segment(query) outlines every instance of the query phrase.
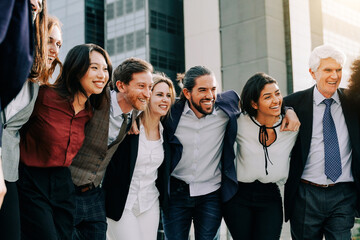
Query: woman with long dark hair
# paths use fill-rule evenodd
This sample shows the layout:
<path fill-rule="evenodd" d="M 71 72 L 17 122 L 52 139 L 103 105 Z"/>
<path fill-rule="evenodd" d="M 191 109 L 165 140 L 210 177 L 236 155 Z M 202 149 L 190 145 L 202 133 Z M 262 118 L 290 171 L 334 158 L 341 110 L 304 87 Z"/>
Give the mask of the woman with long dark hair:
<path fill-rule="evenodd" d="M 41 85 L 32 115 L 21 131 L 20 152 L 19 181 L 18 181 L 20 205 L 21 233 L 25 239 L 72 239 L 73 219 L 75 205 L 74 198 L 74 187 L 68 167 L 80 148 L 85 136 L 84 131 L 85 125 L 90 119 L 94 108 L 100 108 L 106 99 L 105 88 L 111 75 L 112 67 L 108 54 L 104 49 L 94 44 L 82 44 L 71 49 L 66 57 L 61 74 L 52 86 Z"/>
<path fill-rule="evenodd" d="M 280 132 L 280 127 L 283 121 L 282 108 L 282 96 L 276 80 L 269 76 L 263 73 L 257 73 L 249 79 L 242 90 L 241 99 L 241 108 L 242 112 L 238 119 L 238 128 L 236 140 L 237 145 L 236 160 L 236 168 L 238 183 L 238 190 L 235 196 L 224 204 L 224 218 L 232 236 L 235 240 L 245 239 L 249 240 L 254 239 L 259 239 L 278 240 L 280 236 L 283 219 L 282 202 L 280 192 L 278 186 L 285 184 L 288 174 L 290 153 L 295 142 L 298 132 Z"/>

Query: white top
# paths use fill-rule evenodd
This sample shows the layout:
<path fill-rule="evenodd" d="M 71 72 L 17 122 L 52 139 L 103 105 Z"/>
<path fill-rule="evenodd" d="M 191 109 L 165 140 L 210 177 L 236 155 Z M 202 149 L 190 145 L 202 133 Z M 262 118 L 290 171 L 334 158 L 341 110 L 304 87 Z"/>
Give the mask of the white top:
<path fill-rule="evenodd" d="M 134 214 L 136 216 L 150 209 L 157 200 L 159 195 L 158 189 L 156 187 L 155 182 L 157 178 L 158 174 L 158 168 L 162 163 L 164 159 L 163 138 L 162 139 L 163 129 L 161 122 L 159 126 L 160 135 L 160 139 L 155 141 L 151 141 L 147 140 L 145 132 L 143 125 L 140 126 L 140 133 L 139 138 L 138 153 L 136 162 L 125 206 L 126 209 L 131 210 Z"/>
<path fill-rule="evenodd" d="M 315 86 L 313 96 L 313 123 L 311 143 L 308 158 L 301 178 L 318 184 L 329 184 L 333 183 L 325 174 L 325 164 L 323 134 L 323 117 L 326 106 L 322 102 L 325 98 Z M 352 152 L 348 130 L 343 113 L 338 92 L 335 92 L 332 97 L 334 101 L 331 106 L 331 113 L 336 129 L 339 145 L 342 168 L 342 173 L 336 182 L 354 182 L 351 170 Z"/>
<path fill-rule="evenodd" d="M 238 181 L 248 183 L 253 182 L 257 180 L 263 183 L 276 183 L 279 185 L 283 185 L 286 181 L 288 176 L 290 156 L 290 153 L 295 143 L 298 133 L 289 131 L 284 132 L 280 132 L 280 125 L 281 119 L 276 123 L 274 124 L 275 128 L 274 129 L 277 136 L 275 141 L 271 145 L 267 147 L 268 154 L 270 161 L 268 161 L 267 166 L 268 175 L 266 175 L 265 166 L 265 153 L 262 145 L 259 140 L 260 124 L 253 118 L 259 125 L 255 124 L 250 118 L 248 114 L 244 114 L 242 113 L 237 120 L 238 128 L 236 139 L 237 146 L 236 159 L 236 163 L 237 177 Z"/>
<path fill-rule="evenodd" d="M 108 145 L 109 145 L 118 137 L 121 126 L 123 122 L 123 118 L 122 116 L 123 112 L 120 107 L 117 100 L 117 95 L 116 97 L 117 92 L 111 89 L 110 94 L 110 102 L 111 100 L 110 109 L 109 129 L 108 138 Z M 129 113 L 129 117 L 131 120 L 131 116 L 133 111 L 132 109 Z"/>
<path fill-rule="evenodd" d="M 171 175 L 189 184 L 190 192 L 190 196 L 201 196 L 215 191 L 221 187 L 221 178 L 220 161 L 223 148 L 223 142 L 226 126 L 230 118 L 220 108 L 214 108 L 214 111 L 210 114 L 198 119 L 195 114 L 190 108 L 187 101 L 186 103 L 175 134 L 183 146 L 182 157 Z"/>

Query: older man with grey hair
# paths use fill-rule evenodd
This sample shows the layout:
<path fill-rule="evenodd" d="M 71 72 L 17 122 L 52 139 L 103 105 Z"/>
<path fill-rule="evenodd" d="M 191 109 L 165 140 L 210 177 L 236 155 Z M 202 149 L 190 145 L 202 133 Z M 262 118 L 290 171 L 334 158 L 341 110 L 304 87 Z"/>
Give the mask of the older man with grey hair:
<path fill-rule="evenodd" d="M 319 240 L 325 236 L 326 239 L 351 239 L 350 231 L 354 224 L 355 210 L 358 210 L 357 197 L 360 191 L 360 159 L 359 120 L 339 85 L 342 77 L 342 69 L 345 62 L 345 54 L 331 45 L 322 45 L 312 51 L 309 62 L 309 71 L 316 84 L 310 88 L 290 95 L 284 99 L 284 105 L 293 107 L 299 118 L 302 125 L 295 145 L 292 152 L 289 175 L 285 188 L 285 220 L 290 220 L 292 239 L 296 240 L 300 239 Z"/>

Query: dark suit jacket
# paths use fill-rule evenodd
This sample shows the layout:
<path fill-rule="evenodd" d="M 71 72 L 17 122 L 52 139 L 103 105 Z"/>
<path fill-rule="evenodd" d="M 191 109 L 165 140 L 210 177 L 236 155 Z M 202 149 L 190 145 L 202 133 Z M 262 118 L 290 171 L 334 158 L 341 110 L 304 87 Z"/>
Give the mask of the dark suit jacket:
<path fill-rule="evenodd" d="M 234 150 L 234 144 L 237 132 L 237 118 L 240 114 L 239 105 L 239 97 L 237 93 L 231 90 L 218 94 L 216 99 L 215 106 L 218 107 L 226 113 L 229 117 L 229 121 L 226 127 L 223 150 L 221 158 L 221 162 L 222 180 L 221 187 L 222 199 L 224 202 L 229 200 L 237 191 L 237 181 L 236 172 L 234 164 L 235 155 Z M 183 146 L 177 138 L 176 139 L 175 133 L 183 111 L 185 104 L 185 100 L 178 100 L 173 106 L 171 110 L 171 117 L 164 122 L 165 133 L 168 137 L 171 148 L 172 157 L 171 158 L 171 173 L 175 168 L 181 159 Z"/>
<path fill-rule="evenodd" d="M 31 18 L 31 11 L 29 5 L 30 0 L 6 0 L 4 1 L 0 1 L 0 7 L 1 11 L 0 18 L 0 71 L 1 75 L 0 80 L 0 95 L 1 105 L 0 110 L 3 108 L 17 95 L 26 79 L 29 74 L 33 59 L 33 40 Z"/>
<path fill-rule="evenodd" d="M 292 151 L 290 165 L 289 176 L 285 186 L 285 199 L 284 203 L 285 207 L 285 220 L 287 221 L 291 216 L 293 210 L 293 206 L 295 198 L 301 178 L 307 159 L 309 153 L 312 135 L 313 113 L 313 96 L 314 86 L 308 89 L 294 93 L 284 98 L 284 105 L 293 107 L 301 123 L 298 137 L 296 142 Z M 352 150 L 352 172 L 359 195 L 360 191 L 360 159 L 359 120 L 356 112 L 345 96 L 342 89 L 338 89 L 338 91 L 345 120 L 349 133 Z"/>
<path fill-rule="evenodd" d="M 123 141 L 118 147 L 111 160 L 107 168 L 103 184 L 103 188 L 105 191 L 105 196 L 106 216 L 116 221 L 118 221 L 121 217 L 123 213 L 129 190 L 130 185 L 136 162 L 138 150 L 139 135 L 127 135 Z M 168 198 L 169 198 L 167 189 L 170 172 L 170 148 L 165 136 L 163 144 L 164 150 L 164 160 L 158 170 L 158 177 L 156 181 L 156 185 L 160 193 L 159 202 L 164 212 L 167 208 Z"/>
<path fill-rule="evenodd" d="M 0 111 L 18 94 L 30 71 L 33 59 L 33 42 L 31 18 L 31 11 L 29 5 L 29 0 L 4 0 L 0 2 L 1 15 L 0 13 L 0 74 Z M 2 130 L 2 122 L 0 117 L 0 146 L 1 148 Z"/>

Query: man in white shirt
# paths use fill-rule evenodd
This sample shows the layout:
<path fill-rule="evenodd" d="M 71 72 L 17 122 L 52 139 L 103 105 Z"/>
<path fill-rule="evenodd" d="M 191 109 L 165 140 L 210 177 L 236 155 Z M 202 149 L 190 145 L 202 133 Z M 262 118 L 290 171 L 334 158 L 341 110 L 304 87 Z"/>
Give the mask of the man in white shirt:
<path fill-rule="evenodd" d="M 168 209 L 163 209 L 163 221 L 166 238 L 170 240 L 187 240 L 192 220 L 194 223 L 196 240 L 201 239 L 213 240 L 220 225 L 222 216 L 222 203 L 232 198 L 237 190 L 237 182 L 234 161 L 235 157 L 234 150 L 234 143 L 237 131 L 237 118 L 240 112 L 239 107 L 239 95 L 232 90 L 216 95 L 216 80 L 212 71 L 202 66 L 194 66 L 186 72 L 183 81 L 183 90 L 179 100 L 174 105 L 171 110 L 171 117 L 164 122 L 164 133 L 171 146 L 171 163 L 170 196 Z M 285 119 L 283 129 L 286 123 Z"/>
<path fill-rule="evenodd" d="M 292 239 L 309 239 L 313 240 L 326 238 L 327 239 L 351 239 L 350 231 L 354 224 L 357 196 L 359 192 L 360 162 L 359 145 L 359 123 L 355 112 L 350 108 L 351 106 L 339 86 L 342 75 L 342 70 L 345 60 L 344 53 L 329 45 L 323 45 L 314 49 L 310 56 L 309 71 L 316 83 L 313 87 L 290 95 L 283 100 L 285 104 L 294 108 L 302 124 L 297 141 L 293 149 L 288 180 L 285 186 L 285 221 L 290 219 Z"/>

